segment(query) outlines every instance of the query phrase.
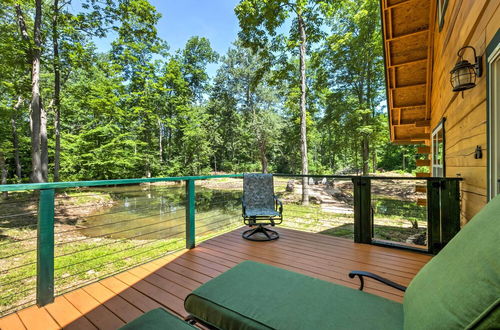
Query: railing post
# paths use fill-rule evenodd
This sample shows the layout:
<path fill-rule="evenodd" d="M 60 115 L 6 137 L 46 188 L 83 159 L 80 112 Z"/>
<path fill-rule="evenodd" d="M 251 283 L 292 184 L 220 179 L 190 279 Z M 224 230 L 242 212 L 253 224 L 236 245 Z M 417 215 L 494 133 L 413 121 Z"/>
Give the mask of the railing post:
<path fill-rule="evenodd" d="M 370 244 L 372 241 L 372 229 L 371 206 L 371 181 L 369 178 L 361 177 L 354 177 L 352 178 L 354 189 L 354 241 L 357 243 L 365 243 Z"/>
<path fill-rule="evenodd" d="M 434 254 L 438 252 L 441 248 L 441 205 L 440 201 L 441 179 L 428 179 L 427 182 L 427 205 L 428 229 L 427 227 L 428 235 L 428 252 Z"/>
<path fill-rule="evenodd" d="M 54 189 L 44 189 L 39 192 L 38 218 L 37 229 L 37 291 L 36 300 L 38 306 L 44 306 L 54 301 L 54 203 L 55 193 Z"/>
<path fill-rule="evenodd" d="M 186 248 L 191 249 L 195 247 L 195 182 L 192 178 L 186 181 L 186 213 L 185 211 L 186 217 Z"/>
<path fill-rule="evenodd" d="M 441 243 L 443 248 L 460 230 L 460 194 L 459 181 L 455 180 L 443 179 L 441 187 L 441 193 L 440 197 L 441 207 Z"/>

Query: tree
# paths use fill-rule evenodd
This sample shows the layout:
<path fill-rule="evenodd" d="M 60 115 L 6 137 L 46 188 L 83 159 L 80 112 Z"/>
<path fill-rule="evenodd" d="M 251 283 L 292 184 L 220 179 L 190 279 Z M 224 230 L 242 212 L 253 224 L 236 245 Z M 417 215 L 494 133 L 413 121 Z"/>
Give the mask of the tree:
<path fill-rule="evenodd" d="M 302 174 L 307 176 L 308 172 L 307 119 L 307 111 L 306 96 L 307 86 L 306 59 L 308 47 L 308 42 L 312 44 L 319 41 L 322 34 L 321 27 L 324 15 L 329 15 L 333 8 L 329 1 L 311 0 L 302 0 L 290 1 L 284 0 L 276 1 L 242 0 L 234 10 L 239 20 L 241 29 L 239 36 L 244 45 L 260 52 L 263 59 L 272 62 L 273 55 L 272 51 L 290 54 L 298 50 L 300 62 L 299 68 L 300 78 L 300 141 Z M 309 203 L 308 177 L 304 177 L 302 183 L 302 201 L 304 205 Z M 288 36 L 278 35 L 278 31 L 289 19 L 291 15 L 294 15 Z"/>
<path fill-rule="evenodd" d="M 12 160 L 12 166 L 15 170 L 12 176 L 16 175 L 17 181 L 22 179 L 21 145 L 19 135 L 19 130 L 23 136 L 23 122 L 19 123 L 22 117 L 22 111 L 25 104 L 25 99 L 29 97 L 30 83 L 30 66 L 26 59 L 26 51 L 30 44 L 25 44 L 22 37 L 19 32 L 19 26 L 17 22 L 17 14 L 15 8 L 12 3 L 7 2 L 0 4 L 0 15 L 3 19 L 0 22 L 0 55 L 0 95 L 0 111 L 5 115 L 2 119 L 4 125 L 0 125 L 0 134 L 6 141 L 0 141 L 0 144 L 4 143 L 4 157 L 7 164 Z M 8 152 L 5 150 L 11 150 L 12 154 Z M 21 127 L 17 126 L 21 123 Z M 10 146 L 8 141 L 11 141 Z"/>
<path fill-rule="evenodd" d="M 281 119 L 277 113 L 280 103 L 277 88 L 270 85 L 271 76 L 269 68 L 263 68 L 263 63 L 258 55 L 252 54 L 251 50 L 242 46 L 241 42 L 237 41 L 222 60 L 222 65 L 218 71 L 210 100 L 209 110 L 212 115 L 217 132 L 220 139 L 214 147 L 222 153 L 226 150 L 231 150 L 226 155 L 229 161 L 235 163 L 242 162 L 260 163 L 260 168 L 263 173 L 268 173 L 269 159 L 280 145 L 279 138 L 281 131 Z"/>
<path fill-rule="evenodd" d="M 112 43 L 111 57 L 116 70 L 121 73 L 123 78 L 126 82 L 126 89 L 127 95 L 123 100 L 123 106 L 128 109 L 130 120 L 134 123 L 133 128 L 143 143 L 136 145 L 141 148 L 137 152 L 143 157 L 144 167 L 144 176 L 151 177 L 157 166 L 158 158 L 153 147 L 156 143 L 154 134 L 159 131 L 155 126 L 157 122 L 156 114 L 157 96 L 153 88 L 157 78 L 155 73 L 161 64 L 152 57 L 165 55 L 167 46 L 157 35 L 156 25 L 161 16 L 147 0 L 124 0 L 117 6 L 117 18 L 120 24 L 115 29 L 117 37 Z"/>
<path fill-rule="evenodd" d="M 316 66 L 322 71 L 321 75 L 327 80 L 325 85 L 329 87 L 330 92 L 342 95 L 341 99 L 352 107 L 348 111 L 354 116 L 350 126 L 359 138 L 358 142 L 362 163 L 362 175 L 367 175 L 369 171 L 370 151 L 370 140 L 374 139 L 380 126 L 377 119 L 377 109 L 382 101 L 383 95 L 383 68 L 382 45 L 380 30 L 379 3 L 375 0 L 345 0 L 327 23 L 332 29 L 331 35 L 327 38 L 322 50 L 316 54 Z"/>
<path fill-rule="evenodd" d="M 206 72 L 206 66 L 210 63 L 215 63 L 218 59 L 218 55 L 211 47 L 210 42 L 207 38 L 195 36 L 188 40 L 183 50 L 178 55 L 179 59 L 182 64 L 182 70 L 185 78 L 189 85 L 189 86 L 193 93 L 195 100 L 199 102 L 204 94 L 207 90 L 208 82 L 209 78 Z"/>
<path fill-rule="evenodd" d="M 48 178 L 48 156 L 47 133 L 47 118 L 45 110 L 42 103 L 40 83 L 42 42 L 42 0 L 35 0 L 35 10 L 33 28 L 33 39 L 30 38 L 24 14 L 20 4 L 16 3 L 15 7 L 20 33 L 26 45 L 26 53 L 27 61 L 32 62 L 31 77 L 31 83 L 32 89 L 31 93 L 30 116 L 32 159 L 32 173 L 31 177 L 33 182 L 46 182 Z"/>

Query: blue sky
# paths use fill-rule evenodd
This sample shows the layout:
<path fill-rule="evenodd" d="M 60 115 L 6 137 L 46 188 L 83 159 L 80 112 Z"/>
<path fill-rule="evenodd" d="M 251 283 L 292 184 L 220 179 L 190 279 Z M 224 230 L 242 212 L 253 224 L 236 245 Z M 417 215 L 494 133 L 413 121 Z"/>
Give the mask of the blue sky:
<path fill-rule="evenodd" d="M 196 35 L 208 38 L 211 42 L 212 48 L 220 54 L 225 54 L 232 42 L 236 39 L 239 28 L 238 21 L 234 13 L 234 8 L 239 1 L 237 0 L 149 0 L 162 15 L 157 27 L 159 36 L 169 44 L 171 54 L 178 49 L 183 48 L 187 40 L 192 36 Z M 95 41 L 99 50 L 104 51 L 109 50 L 111 41 L 115 36 L 109 36 L 108 38 Z M 218 65 L 214 64 L 207 68 L 209 75 L 213 77 L 217 69 Z"/>

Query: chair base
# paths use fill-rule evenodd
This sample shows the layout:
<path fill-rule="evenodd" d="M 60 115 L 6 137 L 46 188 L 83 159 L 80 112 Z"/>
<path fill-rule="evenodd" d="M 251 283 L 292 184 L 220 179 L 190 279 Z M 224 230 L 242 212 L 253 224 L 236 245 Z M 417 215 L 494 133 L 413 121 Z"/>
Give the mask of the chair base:
<path fill-rule="evenodd" d="M 242 237 L 245 239 L 253 241 L 268 241 L 275 240 L 279 238 L 279 234 L 275 231 L 270 229 L 265 228 L 264 225 L 260 224 L 255 228 L 247 230 L 242 233 Z M 254 236 L 252 235 L 259 234 L 260 233 L 264 235 L 260 235 Z"/>

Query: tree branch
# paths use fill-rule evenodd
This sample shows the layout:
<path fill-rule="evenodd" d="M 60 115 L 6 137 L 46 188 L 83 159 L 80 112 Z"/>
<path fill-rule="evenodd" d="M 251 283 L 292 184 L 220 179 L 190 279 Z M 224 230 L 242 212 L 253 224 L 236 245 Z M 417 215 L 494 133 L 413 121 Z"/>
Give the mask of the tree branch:
<path fill-rule="evenodd" d="M 30 38 L 28 33 L 24 17 L 22 10 L 19 4 L 17 2 L 15 5 L 17 21 L 19 26 L 22 39 L 27 42 L 30 42 Z"/>

